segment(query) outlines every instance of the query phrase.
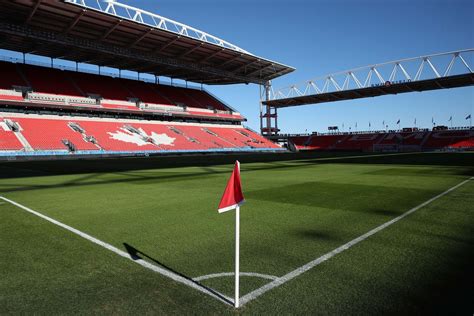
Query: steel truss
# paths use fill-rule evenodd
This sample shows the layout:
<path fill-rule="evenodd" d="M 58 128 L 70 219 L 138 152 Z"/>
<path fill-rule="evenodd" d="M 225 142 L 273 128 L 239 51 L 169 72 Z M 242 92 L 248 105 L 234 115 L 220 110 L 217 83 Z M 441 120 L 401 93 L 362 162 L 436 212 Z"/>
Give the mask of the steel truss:
<path fill-rule="evenodd" d="M 473 68 L 468 62 L 474 59 L 474 48 L 404 59 L 352 69 L 327 75 L 274 91 L 269 83 L 262 87 L 260 97 L 260 116 L 261 134 L 273 139 L 278 136 L 278 108 L 326 102 L 330 102 L 417 91 L 425 91 L 438 89 L 451 88 L 474 85 L 474 77 Z"/>
<path fill-rule="evenodd" d="M 270 100 L 286 99 L 300 97 L 352 90 L 362 89 L 380 86 L 387 86 L 393 84 L 407 82 L 414 82 L 423 80 L 449 77 L 456 62 L 461 64 L 467 73 L 474 73 L 465 56 L 469 54 L 474 55 L 474 48 L 456 51 L 436 54 L 404 59 L 361 67 L 331 74 L 286 87 L 275 91 L 271 90 Z M 436 60 L 446 56 L 450 57 L 448 64 L 444 67 L 437 66 Z M 414 68 L 406 65 L 415 62 L 418 66 Z M 385 71 L 389 68 L 390 69 L 389 75 L 385 75 L 381 68 Z M 402 78 L 397 80 L 397 75 Z"/>
<path fill-rule="evenodd" d="M 111 0 L 63 0 L 64 2 L 74 4 L 89 9 L 95 10 L 124 19 L 132 21 L 177 34 L 181 36 L 185 36 L 205 42 L 250 55 L 253 55 L 245 50 L 237 46 L 217 37 L 184 24 L 141 9 L 137 8 Z"/>

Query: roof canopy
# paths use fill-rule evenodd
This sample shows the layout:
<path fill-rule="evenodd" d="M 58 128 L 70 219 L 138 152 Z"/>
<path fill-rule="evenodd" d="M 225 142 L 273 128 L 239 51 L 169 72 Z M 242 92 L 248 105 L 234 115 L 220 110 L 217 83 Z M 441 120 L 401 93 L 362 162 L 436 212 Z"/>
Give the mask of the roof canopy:
<path fill-rule="evenodd" d="M 207 84 L 262 83 L 293 71 L 291 67 L 258 57 L 228 42 L 196 29 L 145 11 L 111 1 L 102 1 L 68 0 L 0 0 L 0 48 L 51 57 L 152 74 Z"/>

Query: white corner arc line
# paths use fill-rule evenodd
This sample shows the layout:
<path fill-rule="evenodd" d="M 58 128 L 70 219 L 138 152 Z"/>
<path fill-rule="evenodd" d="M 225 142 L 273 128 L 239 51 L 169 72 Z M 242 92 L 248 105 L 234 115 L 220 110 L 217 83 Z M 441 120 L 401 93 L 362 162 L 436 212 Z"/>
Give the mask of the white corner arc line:
<path fill-rule="evenodd" d="M 14 201 L 1 196 L 0 199 L 26 211 L 41 218 L 65 229 L 77 235 L 125 258 L 144 267 L 180 283 L 188 286 L 220 301 L 228 305 L 231 305 L 232 299 L 216 291 L 208 289 L 184 277 L 141 259 L 134 260 L 129 253 L 121 250 L 112 245 L 102 241 L 94 237 L 74 228 L 56 220 L 31 209 Z"/>
<path fill-rule="evenodd" d="M 218 273 L 210 274 L 193 278 L 193 280 L 197 281 L 201 281 L 214 278 L 227 277 L 234 276 L 236 272 L 224 272 L 222 273 Z M 256 277 L 271 280 L 279 279 L 278 278 L 277 276 L 270 275 L 251 272 L 240 272 L 239 275 L 241 276 Z"/>
<path fill-rule="evenodd" d="M 281 285 L 295 278 L 309 270 L 357 244 L 384 229 L 399 221 L 409 215 L 458 188 L 471 180 L 474 180 L 474 177 L 467 179 L 417 206 L 411 209 L 399 216 L 381 225 L 358 237 L 322 256 L 292 271 L 281 277 L 280 277 L 258 289 L 251 292 L 243 296 L 240 300 L 241 306 L 253 300 L 272 289 Z"/>

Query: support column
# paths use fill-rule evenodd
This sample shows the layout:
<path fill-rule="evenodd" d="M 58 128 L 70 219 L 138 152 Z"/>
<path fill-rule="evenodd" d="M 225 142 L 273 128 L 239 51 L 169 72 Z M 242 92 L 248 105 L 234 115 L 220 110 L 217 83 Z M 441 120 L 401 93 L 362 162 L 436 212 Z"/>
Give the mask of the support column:
<path fill-rule="evenodd" d="M 271 81 L 267 81 L 263 87 L 263 92 L 262 89 L 262 85 L 260 88 L 260 122 L 261 134 L 264 136 L 270 136 L 278 134 L 277 109 L 273 107 L 263 104 L 264 101 L 269 101 L 271 98 Z"/>

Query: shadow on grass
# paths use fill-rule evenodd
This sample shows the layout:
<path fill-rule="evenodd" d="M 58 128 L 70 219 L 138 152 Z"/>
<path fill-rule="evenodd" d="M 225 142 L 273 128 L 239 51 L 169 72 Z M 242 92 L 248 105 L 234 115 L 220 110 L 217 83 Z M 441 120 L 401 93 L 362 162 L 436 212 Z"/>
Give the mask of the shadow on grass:
<path fill-rule="evenodd" d="M 461 228 L 454 223 L 441 225 L 437 224 L 433 225 L 430 220 L 418 225 L 415 220 L 411 226 L 402 228 L 403 234 L 410 237 L 403 244 L 396 241 L 393 235 L 378 236 L 377 243 L 381 246 L 392 248 L 397 245 L 398 251 L 404 253 L 408 261 L 411 256 L 416 258 L 413 262 L 413 267 L 405 268 L 417 274 L 411 277 L 405 273 L 399 272 L 407 281 L 407 288 L 399 286 L 397 290 L 391 293 L 388 299 L 390 303 L 383 307 L 380 313 L 398 315 L 471 315 L 474 309 L 474 271 L 472 267 L 474 260 L 474 241 L 471 234 L 472 226 L 467 225 Z M 397 273 L 398 267 L 402 272 L 404 268 L 402 263 L 398 266 L 390 266 Z M 443 228 L 444 231 L 432 232 Z"/>
<path fill-rule="evenodd" d="M 340 239 L 335 237 L 333 234 L 326 232 L 313 229 L 306 229 L 302 230 L 298 230 L 294 233 L 296 236 L 315 241 L 336 241 Z"/>
<path fill-rule="evenodd" d="M 126 243 L 122 243 L 129 254 L 133 260 L 144 259 L 140 256 L 142 256 L 154 263 L 167 270 L 195 284 L 203 289 L 207 290 L 207 291 L 212 293 L 227 303 L 233 306 L 233 302 L 231 301 L 220 293 L 204 285 L 199 282 L 194 280 L 190 277 L 179 272 L 159 261 L 151 257 L 145 253 Z"/>
<path fill-rule="evenodd" d="M 278 154 L 255 156 L 207 156 L 191 161 L 195 157 L 176 157 L 174 161 L 163 160 L 171 157 L 163 157 L 124 159 L 114 159 L 67 161 L 42 161 L 7 163 L 0 163 L 0 179 L 7 179 L 53 175 L 66 175 L 89 173 L 84 176 L 63 182 L 42 185 L 34 184 L 30 181 L 26 184 L 16 184 L 0 183 L 0 191 L 5 193 L 12 192 L 67 187 L 98 185 L 120 183 L 150 184 L 159 181 L 183 181 L 197 178 L 229 173 L 231 169 L 225 168 L 220 170 L 209 167 L 218 163 L 232 163 L 237 157 L 244 162 L 262 161 L 266 164 L 250 165 L 243 167 L 244 172 L 300 168 L 307 166 L 330 164 L 392 163 L 397 164 L 411 164 L 417 161 L 442 165 L 443 162 L 448 162 L 449 168 L 441 168 L 433 170 L 426 169 L 421 171 L 401 168 L 400 175 L 411 176 L 442 176 L 447 175 L 474 176 L 474 154 L 466 153 L 434 153 L 430 154 L 402 154 L 394 156 L 348 157 L 334 156 L 308 160 L 306 155 L 302 156 L 290 156 L 282 154 Z M 176 172 L 168 171 L 159 173 L 160 168 L 187 166 L 201 166 L 200 171 L 184 172 Z M 371 175 L 390 176 L 397 175 L 397 167 L 367 173 Z M 133 171 L 155 169 L 154 175 L 133 173 Z M 109 179 L 94 179 L 101 175 L 107 175 Z M 282 162 L 292 157 L 291 162 Z M 114 175 L 121 177 L 110 178 Z M 466 159 L 470 165 L 466 164 Z"/>
<path fill-rule="evenodd" d="M 402 211 L 414 206 L 430 197 L 440 193 L 439 191 L 420 188 L 385 186 L 362 184 L 330 183 L 314 181 L 269 188 L 260 190 L 246 191 L 246 198 L 255 200 L 281 203 L 312 207 L 321 207 L 327 209 L 336 209 L 390 216 L 395 216 L 400 215 Z M 294 208 L 294 212 L 298 213 L 298 208 Z"/>
<path fill-rule="evenodd" d="M 219 173 L 208 166 L 227 164 L 232 164 L 235 160 L 239 160 L 243 163 L 274 163 L 263 169 L 286 168 L 292 167 L 287 164 L 279 164 L 279 162 L 290 161 L 299 161 L 294 166 L 331 163 L 356 164 L 380 164 L 458 166 L 468 167 L 463 175 L 474 175 L 474 153 L 417 153 L 395 154 L 380 154 L 355 152 L 302 152 L 300 153 L 269 153 L 247 154 L 205 155 L 173 156 L 165 156 L 125 158 L 107 158 L 72 160 L 0 162 L 0 178 L 13 178 L 86 173 L 105 172 L 114 172 L 155 169 L 178 167 L 201 167 L 205 171 L 211 173 Z"/>

